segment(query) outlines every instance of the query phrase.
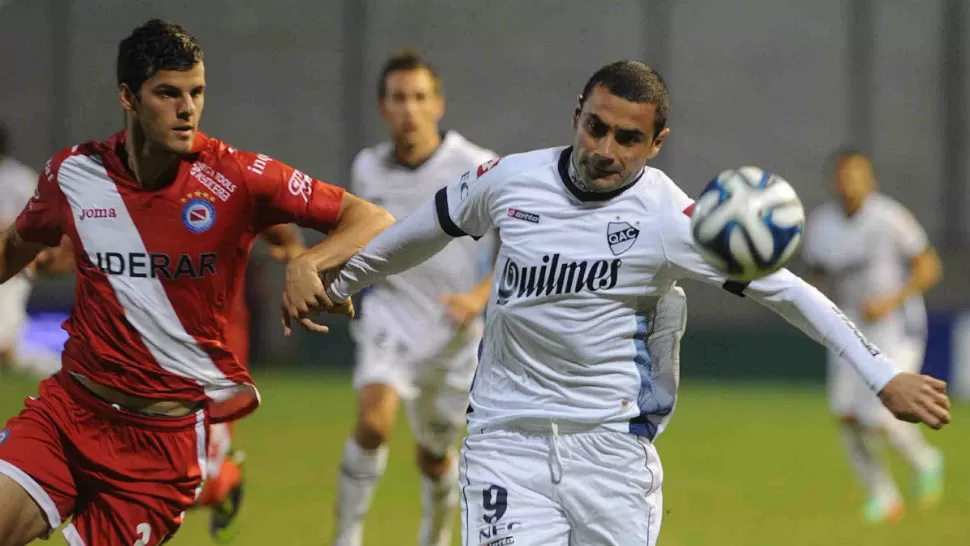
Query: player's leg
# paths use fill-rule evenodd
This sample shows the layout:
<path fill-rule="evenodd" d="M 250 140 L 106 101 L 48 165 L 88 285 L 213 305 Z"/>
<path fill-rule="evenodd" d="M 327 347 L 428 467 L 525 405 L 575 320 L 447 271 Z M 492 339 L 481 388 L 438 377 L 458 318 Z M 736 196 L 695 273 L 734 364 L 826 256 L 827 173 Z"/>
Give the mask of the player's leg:
<path fill-rule="evenodd" d="M 237 534 L 239 530 L 238 520 L 244 495 L 244 478 L 241 466 L 246 456 L 240 449 L 232 450 L 232 423 L 220 423 L 209 426 L 209 446 L 207 454 L 207 478 L 197 504 L 211 508 L 209 529 L 211 537 L 217 542 L 224 543 L 231 541 Z M 250 332 L 250 314 L 242 291 L 232 306 L 230 322 L 226 332 L 226 342 L 232 352 L 243 366 L 249 368 Z"/>
<path fill-rule="evenodd" d="M 404 363 L 394 344 L 385 335 L 358 345 L 357 360 L 354 375 L 354 385 L 358 392 L 357 403 L 357 417 L 353 434 L 345 441 L 343 458 L 338 479 L 339 484 L 336 509 L 336 521 L 335 546 L 361 546 L 363 533 L 363 522 L 369 509 L 373 491 L 386 470 L 388 454 L 387 442 L 396 420 L 400 397 L 399 392 L 406 387 L 407 380 L 404 376 Z"/>
<path fill-rule="evenodd" d="M 890 418 L 886 418 L 885 430 L 886 438 L 891 446 L 906 460 L 916 473 L 916 496 L 920 504 L 925 507 L 933 504 L 939 500 L 943 492 L 943 454 L 927 441 L 917 425 Z M 901 342 L 887 352 L 896 364 L 906 371 L 917 372 L 922 368 L 924 343 L 914 342 Z"/>
<path fill-rule="evenodd" d="M 849 364 L 836 355 L 830 353 L 828 381 L 831 409 L 838 416 L 840 430 L 850 464 L 865 489 L 867 500 L 862 512 L 864 519 L 875 523 L 897 519 L 903 514 L 901 496 L 881 453 L 882 425 L 885 421 L 880 410 L 885 411 L 878 399 L 854 372 Z"/>
<path fill-rule="evenodd" d="M 36 539 L 46 536 L 51 530 L 42 510 L 26 490 L 18 483 L 8 476 L 0 474 L 0 546 L 22 546 Z"/>
<path fill-rule="evenodd" d="M 244 491 L 244 485 L 242 467 L 244 460 L 243 452 L 232 449 L 232 423 L 220 423 L 209 426 L 209 444 L 206 463 L 207 477 L 196 505 L 211 508 L 210 521 L 210 534 L 214 540 L 220 543 L 230 542 L 238 533 L 239 528 L 236 524 L 241 508 Z"/>
<path fill-rule="evenodd" d="M 561 505 L 556 499 L 556 486 L 550 478 L 550 450 L 548 434 L 524 434 L 516 432 L 499 430 L 473 434 L 465 439 L 459 458 L 459 477 L 462 537 L 462 546 L 492 545 L 541 546 L 567 546 L 570 542 L 570 525 Z"/>
<path fill-rule="evenodd" d="M 621 546 L 632 544 L 654 546 L 657 542 L 662 520 L 662 493 L 663 471 L 658 454 L 653 444 L 647 440 L 630 434 L 609 432 L 563 434 L 557 441 L 562 442 L 561 451 L 569 454 L 562 455 L 561 494 L 568 518 L 572 525 L 570 546 Z"/>
<path fill-rule="evenodd" d="M 22 546 L 37 538 L 46 537 L 70 515 L 77 494 L 72 473 L 62 444 L 64 433 L 62 420 L 71 421 L 71 406 L 63 404 L 68 398 L 50 378 L 41 383 L 38 397 L 26 399 L 23 411 L 0 428 L 0 546 Z"/>
<path fill-rule="evenodd" d="M 407 404 L 409 421 L 416 440 L 418 466 L 421 473 L 421 492 L 423 515 L 419 533 L 419 546 L 445 546 L 451 544 L 453 522 L 458 503 L 458 470 L 455 446 L 463 435 L 465 415 L 468 405 L 468 391 L 476 362 L 474 347 L 454 358 L 449 358 L 445 367 L 426 366 L 419 384 L 419 394 Z"/>

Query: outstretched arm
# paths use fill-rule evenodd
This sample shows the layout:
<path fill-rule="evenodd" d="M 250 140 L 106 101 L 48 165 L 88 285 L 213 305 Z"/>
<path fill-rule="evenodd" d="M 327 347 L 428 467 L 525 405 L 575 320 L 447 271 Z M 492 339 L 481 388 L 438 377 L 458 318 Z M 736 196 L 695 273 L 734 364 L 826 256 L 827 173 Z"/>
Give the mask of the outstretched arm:
<path fill-rule="evenodd" d="M 945 383 L 929 376 L 899 371 L 892 362 L 867 340 L 833 303 L 815 288 L 785 269 L 750 283 L 732 282 L 703 259 L 694 249 L 687 216 L 679 214 L 671 216 L 664 232 L 664 250 L 675 277 L 689 277 L 719 285 L 739 296 L 747 295 L 771 309 L 812 338 L 823 344 L 849 362 L 874 392 L 878 393 L 884 405 L 899 419 L 915 422 L 922 422 L 937 429 L 950 422 L 949 405 Z"/>
<path fill-rule="evenodd" d="M 370 241 L 394 222 L 393 216 L 382 208 L 348 193 L 343 193 L 338 219 L 335 227 L 324 240 L 303 254 L 289 262 L 286 272 L 285 290 L 283 296 L 283 319 L 285 334 L 290 334 L 290 321 L 296 319 L 309 330 L 324 333 L 329 332 L 328 327 L 314 323 L 307 316 L 313 309 L 333 310 L 342 314 L 353 315 L 353 309 L 348 297 L 333 299 L 327 297 L 321 277 L 323 273 L 344 264 Z"/>

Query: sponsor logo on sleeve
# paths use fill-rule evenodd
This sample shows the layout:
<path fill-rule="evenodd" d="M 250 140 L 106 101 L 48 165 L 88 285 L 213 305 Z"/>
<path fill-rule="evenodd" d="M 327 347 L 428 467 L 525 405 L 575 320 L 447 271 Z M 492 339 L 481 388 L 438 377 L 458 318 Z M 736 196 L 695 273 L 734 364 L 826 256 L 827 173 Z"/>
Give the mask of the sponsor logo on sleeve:
<path fill-rule="evenodd" d="M 518 219 L 533 223 L 539 223 L 540 218 L 539 214 L 531 213 L 520 209 L 510 208 L 508 210 L 508 215 L 509 217 Z"/>
<path fill-rule="evenodd" d="M 270 157 L 263 154 L 257 154 L 257 155 L 253 163 L 247 167 L 247 171 L 248 170 L 256 174 L 262 175 L 269 163 L 273 161 Z"/>
<path fill-rule="evenodd" d="M 310 176 L 305 174 L 298 170 L 295 169 L 289 180 L 288 185 L 289 190 L 292 195 L 302 197 L 307 204 L 312 196 L 313 180 Z"/>

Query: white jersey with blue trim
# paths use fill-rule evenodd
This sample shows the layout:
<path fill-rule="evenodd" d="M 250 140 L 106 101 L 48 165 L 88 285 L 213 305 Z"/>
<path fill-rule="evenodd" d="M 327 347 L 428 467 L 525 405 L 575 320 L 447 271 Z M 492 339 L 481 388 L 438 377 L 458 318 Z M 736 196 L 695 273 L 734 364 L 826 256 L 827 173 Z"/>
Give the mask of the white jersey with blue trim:
<path fill-rule="evenodd" d="M 326 289 L 338 301 L 387 276 L 414 267 L 447 246 L 452 237 L 480 236 L 497 227 L 500 242 L 478 370 L 472 389 L 468 417 L 470 434 L 501 425 L 532 427 L 553 422 L 562 430 L 572 424 L 585 428 L 602 428 L 655 438 L 668 422 L 676 403 L 680 335 L 684 326 L 684 297 L 675 283 L 684 276 L 715 283 L 740 296 L 749 295 L 846 359 L 874 391 L 879 391 L 899 372 L 822 293 L 784 269 L 748 285 L 730 282 L 696 252 L 690 233 L 691 200 L 662 171 L 646 167 L 634 183 L 609 193 L 592 193 L 578 188 L 569 175 L 571 149 L 560 147 L 513 155 L 489 161 L 438 191 L 433 200 L 380 234 L 344 266 Z"/>
<path fill-rule="evenodd" d="M 679 336 L 671 343 L 653 343 L 683 324 L 676 309 L 658 309 L 661 297 L 671 292 L 680 278 L 690 277 L 724 285 L 727 279 L 696 254 L 689 230 L 690 198 L 662 171 L 647 167 L 636 182 L 612 193 L 589 193 L 574 185 L 569 173 L 570 148 L 555 148 L 507 157 L 487 164 L 437 195 L 439 223 L 451 236 L 478 235 L 498 227 L 500 244 L 479 366 L 471 394 L 469 424 L 471 432 L 499 424 L 544 420 L 602 426 L 653 438 L 662 431 L 674 408 L 677 393 Z M 824 329 L 844 319 L 822 295 L 786 270 L 747 286 L 727 282 L 726 289 L 749 294 L 774 308 L 818 339 L 825 338 L 802 313 L 785 312 L 792 300 L 782 293 L 793 289 L 815 299 L 824 315 Z M 860 347 L 868 345 L 852 334 L 849 340 Z M 868 346 L 865 357 L 879 351 Z M 874 382 L 889 381 L 884 374 Z"/>

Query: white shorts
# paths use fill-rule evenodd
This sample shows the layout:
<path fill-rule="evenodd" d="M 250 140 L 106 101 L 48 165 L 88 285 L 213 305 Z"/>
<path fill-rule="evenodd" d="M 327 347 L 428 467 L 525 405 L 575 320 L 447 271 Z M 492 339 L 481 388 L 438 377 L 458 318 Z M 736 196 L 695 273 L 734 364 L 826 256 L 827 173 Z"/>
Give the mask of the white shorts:
<path fill-rule="evenodd" d="M 431 344 L 434 348 L 413 348 L 406 342 L 384 331 L 370 332 L 360 327 L 355 335 L 357 342 L 357 351 L 353 382 L 358 391 L 366 385 L 383 384 L 392 387 L 405 403 L 411 428 L 418 444 L 435 455 L 444 456 L 463 435 L 470 388 L 478 360 L 478 348 L 482 327 L 478 320 L 443 343 Z"/>
<path fill-rule="evenodd" d="M 15 348 L 27 320 L 26 308 L 31 289 L 31 282 L 21 273 L 0 286 L 0 352 Z"/>
<path fill-rule="evenodd" d="M 883 427 L 895 418 L 883 405 L 877 396 L 859 376 L 848 362 L 829 351 L 828 358 L 828 386 L 830 406 L 834 414 L 840 417 L 852 417 L 867 427 Z M 919 372 L 922 368 L 925 349 L 925 341 L 911 338 L 900 338 L 893 341 L 874 342 L 902 371 Z"/>
<path fill-rule="evenodd" d="M 656 449 L 646 438 L 614 431 L 539 434 L 509 429 L 501 429 L 468 435 L 460 459 L 462 546 L 599 546 L 656 545 L 661 524 L 663 471 Z"/>

